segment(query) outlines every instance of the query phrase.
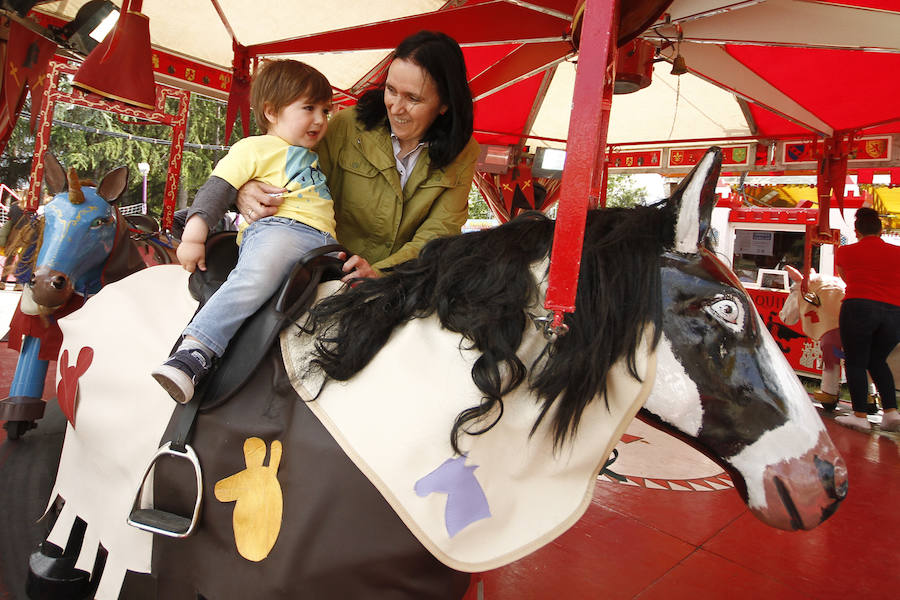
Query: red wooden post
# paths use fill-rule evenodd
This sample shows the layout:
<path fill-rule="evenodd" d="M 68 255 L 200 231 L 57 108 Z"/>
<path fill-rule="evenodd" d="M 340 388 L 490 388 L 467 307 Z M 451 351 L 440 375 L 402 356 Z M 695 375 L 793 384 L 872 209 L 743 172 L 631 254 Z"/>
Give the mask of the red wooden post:
<path fill-rule="evenodd" d="M 177 98 L 179 102 L 179 109 L 177 113 L 169 124 L 173 127 L 172 141 L 168 166 L 161 220 L 161 229 L 168 231 L 172 229 L 174 222 L 174 215 L 180 178 L 190 100 L 190 94 L 183 90 L 168 89 L 168 94 Z"/>
<path fill-rule="evenodd" d="M 56 100 L 52 97 L 56 87 L 62 63 L 52 60 L 50 61 L 46 75 L 47 83 L 44 87 L 43 94 L 41 98 L 38 118 L 40 124 L 37 128 L 29 182 L 29 187 L 25 196 L 23 210 L 35 212 L 40 205 L 41 197 L 41 191 L 44 168 L 43 157 L 49 146 L 52 124 L 52 117 Z"/>
<path fill-rule="evenodd" d="M 120 102 L 107 100 L 75 90 L 64 92 L 57 87 L 59 76 L 63 73 L 73 75 L 76 69 L 62 62 L 51 61 L 48 71 L 48 83 L 41 99 L 39 127 L 37 131 L 28 193 L 25 198 L 25 210 L 36 210 L 40 203 L 40 195 L 44 169 L 43 156 L 48 148 L 52 124 L 53 108 L 56 102 L 61 101 L 99 110 L 111 111 L 115 114 L 129 116 L 145 121 L 170 126 L 173 130 L 161 222 L 162 228 L 168 230 L 172 228 L 180 176 L 190 100 L 190 95 L 188 91 L 156 84 L 155 109 L 140 108 Z M 175 98 L 179 103 L 177 112 L 173 115 L 166 111 L 167 98 Z"/>
<path fill-rule="evenodd" d="M 574 311 L 586 215 L 589 205 L 596 206 L 599 200 L 598 190 L 603 179 L 601 165 L 604 160 L 613 82 L 615 75 L 615 48 L 619 14 L 615 0 L 586 0 L 581 33 L 581 40 L 568 137 L 566 164 L 562 179 L 560 199 L 549 276 L 549 284 L 544 306 L 554 312 L 554 325 L 561 325 L 565 313 Z"/>

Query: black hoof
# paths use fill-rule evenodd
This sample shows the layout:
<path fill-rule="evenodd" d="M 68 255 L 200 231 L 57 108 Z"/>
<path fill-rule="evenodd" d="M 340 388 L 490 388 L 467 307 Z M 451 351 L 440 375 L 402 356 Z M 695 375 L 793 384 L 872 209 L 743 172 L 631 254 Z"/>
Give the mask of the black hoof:
<path fill-rule="evenodd" d="M 29 557 L 29 570 L 26 581 L 26 594 L 30 600 L 87 600 L 93 596 L 105 563 L 105 552 L 100 549 L 95 558 L 92 574 L 75 568 L 86 530 L 86 524 L 81 518 L 76 518 L 68 537 L 65 550 L 44 540 L 41 547 Z"/>
<path fill-rule="evenodd" d="M 36 423 L 32 421 L 8 421 L 2 426 L 7 432 L 7 438 L 12 441 L 18 440 L 20 438 L 28 431 L 37 427 Z"/>
<path fill-rule="evenodd" d="M 76 557 L 65 557 L 61 549 L 45 541 L 39 550 L 33 553 L 29 559 L 29 570 L 26 582 L 26 595 L 32 600 L 58 600 L 67 599 L 80 600 L 88 598 L 91 592 L 90 573 L 75 568 Z"/>

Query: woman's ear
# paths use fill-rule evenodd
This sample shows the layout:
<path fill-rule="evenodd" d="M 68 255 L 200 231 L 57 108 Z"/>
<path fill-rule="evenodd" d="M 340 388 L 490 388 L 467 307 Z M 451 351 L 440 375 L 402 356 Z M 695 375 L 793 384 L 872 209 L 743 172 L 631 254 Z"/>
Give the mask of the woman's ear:
<path fill-rule="evenodd" d="M 442 105 L 439 110 L 439 114 L 442 115 L 446 114 L 446 113 L 448 110 L 448 106 L 446 105 Z"/>

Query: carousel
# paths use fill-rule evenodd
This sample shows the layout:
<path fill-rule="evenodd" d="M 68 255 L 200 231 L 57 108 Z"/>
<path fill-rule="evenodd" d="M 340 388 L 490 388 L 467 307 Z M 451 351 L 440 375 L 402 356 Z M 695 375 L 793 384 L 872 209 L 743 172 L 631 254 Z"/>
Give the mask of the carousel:
<path fill-rule="evenodd" d="M 802 214 L 802 262 L 784 274 L 798 283 L 777 298 L 784 326 L 816 342 L 818 335 L 787 310 L 822 285 L 813 261 L 841 243 L 840 222 L 857 205 L 844 194 L 848 174 L 900 181 L 900 113 L 885 97 L 845 93 L 846 82 L 898 66 L 900 13 L 885 0 L 723 2 L 719 0 L 374 2 L 291 19 L 297 4 L 274 0 L 252 8 L 219 0 L 91 2 L 3 2 L 4 69 L 0 138 L 5 146 L 27 93 L 32 97 L 35 149 L 30 182 L 11 233 L 24 290 L 4 289 L 0 391 L 0 598 L 528 598 L 770 596 L 778 598 L 893 597 L 900 575 L 864 576 L 871 555 L 892 550 L 893 513 L 877 501 L 898 484 L 900 434 L 883 429 L 877 404 L 867 433 L 842 428 L 832 418 L 850 411 L 846 400 L 825 405 L 801 382 L 759 300 L 759 289 L 739 278 L 736 259 L 717 249 L 729 224 L 744 218 L 738 206 L 722 221 L 721 182 L 731 175 L 805 169 L 816 176 L 816 201 Z M 207 384 L 186 405 L 176 405 L 148 374 L 235 263 L 233 236 L 209 238 L 215 268 L 194 277 L 172 263 L 175 206 L 191 92 L 227 100 L 228 132 L 239 123 L 248 135 L 249 77 L 266 57 L 295 56 L 323 70 L 334 88 L 336 109 L 351 105 L 390 65 L 389 49 L 408 34 L 427 29 L 444 31 L 463 46 L 475 108 L 475 136 L 481 147 L 474 181 L 502 226 L 449 238 L 379 279 L 344 289 L 337 261 L 320 255 L 296 266 L 272 300 L 244 324 Z M 56 102 L 72 103 L 172 127 L 169 171 L 160 219 L 128 219 L 117 208 L 127 173 L 117 168 L 92 180 L 59 163 L 49 138 Z M 664 200 L 626 210 L 605 210 L 607 177 L 640 169 L 663 173 L 673 181 Z M 700 97 L 729 98 L 735 127 L 722 127 L 727 117 L 689 101 L 694 88 Z M 669 126 L 624 138 L 623 121 L 650 121 L 662 115 Z M 90 43 L 85 33 L 110 16 L 116 19 L 105 37 Z M 553 148 L 565 148 L 565 167 L 547 160 Z M 702 115 L 693 128 L 682 123 L 693 110 Z M 37 211 L 44 187 L 54 199 Z M 540 212 L 558 204 L 555 221 Z"/>

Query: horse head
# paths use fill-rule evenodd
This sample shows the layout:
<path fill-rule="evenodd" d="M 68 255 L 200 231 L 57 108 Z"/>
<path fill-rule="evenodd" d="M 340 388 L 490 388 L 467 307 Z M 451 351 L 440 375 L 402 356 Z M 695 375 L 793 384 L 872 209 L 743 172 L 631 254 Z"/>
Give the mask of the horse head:
<path fill-rule="evenodd" d="M 143 267 L 143 262 L 128 242 L 127 226 L 114 204 L 126 187 L 128 171 L 126 167 L 118 167 L 105 175 L 98 186 L 80 181 L 74 169 L 66 173 L 52 154 L 46 153 L 45 158 L 45 180 L 54 197 L 44 208 L 44 225 L 41 243 L 32 277 L 27 289 L 31 305 L 36 305 L 38 312 L 51 312 L 64 304 L 75 292 L 86 295 L 95 293 L 106 283 L 117 280 Z"/>
<path fill-rule="evenodd" d="M 767 330 L 753 304 L 734 273 L 705 246 L 720 158 L 717 151 L 710 152 L 667 202 L 675 204 L 678 211 L 673 248 L 662 256 L 663 336 L 658 349 L 658 374 L 654 389 L 643 410 L 649 420 L 675 431 L 701 450 L 717 458 L 730 472 L 750 509 L 764 522 L 783 529 L 811 529 L 830 515 L 847 493 L 847 472 L 805 390 Z"/>
<path fill-rule="evenodd" d="M 815 269 L 811 269 L 807 283 L 807 291 L 801 294 L 803 276 L 797 269 L 789 265 L 786 270 L 793 283 L 789 294 L 779 314 L 779 318 L 788 325 L 792 325 L 800 321 L 804 334 L 814 340 L 819 340 L 827 332 L 837 328 L 841 301 L 844 296 L 846 287 L 842 279 L 816 273 Z"/>

